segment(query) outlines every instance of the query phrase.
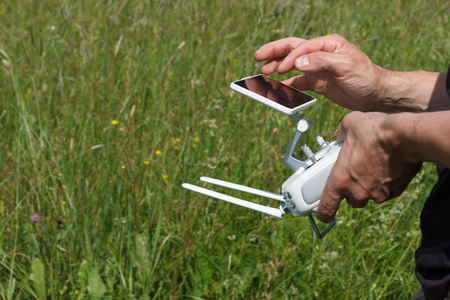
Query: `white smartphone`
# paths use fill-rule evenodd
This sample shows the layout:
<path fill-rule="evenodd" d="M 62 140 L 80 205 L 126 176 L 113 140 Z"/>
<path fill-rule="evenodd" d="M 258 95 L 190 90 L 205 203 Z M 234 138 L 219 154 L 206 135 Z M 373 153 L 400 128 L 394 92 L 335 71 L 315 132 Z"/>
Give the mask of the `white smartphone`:
<path fill-rule="evenodd" d="M 253 99 L 263 103 L 279 111 L 288 115 L 292 115 L 301 110 L 312 105 L 316 102 L 315 98 L 299 90 L 264 75 L 255 75 L 238 80 L 231 83 L 230 88 Z"/>

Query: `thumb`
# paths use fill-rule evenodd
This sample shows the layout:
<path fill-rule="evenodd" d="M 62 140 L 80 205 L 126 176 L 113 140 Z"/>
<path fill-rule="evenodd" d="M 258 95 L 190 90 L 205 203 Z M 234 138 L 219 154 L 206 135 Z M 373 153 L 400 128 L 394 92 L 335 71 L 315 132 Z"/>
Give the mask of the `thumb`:
<path fill-rule="evenodd" d="M 334 134 L 335 140 L 341 143 L 344 142 L 346 134 L 346 131 L 342 124 L 336 130 Z"/>
<path fill-rule="evenodd" d="M 334 73 L 339 76 L 343 71 L 347 70 L 348 60 L 345 55 L 341 54 L 320 51 L 309 53 L 309 54 L 298 57 L 295 61 L 295 66 L 299 71 L 306 72 L 312 72 L 329 71 Z"/>

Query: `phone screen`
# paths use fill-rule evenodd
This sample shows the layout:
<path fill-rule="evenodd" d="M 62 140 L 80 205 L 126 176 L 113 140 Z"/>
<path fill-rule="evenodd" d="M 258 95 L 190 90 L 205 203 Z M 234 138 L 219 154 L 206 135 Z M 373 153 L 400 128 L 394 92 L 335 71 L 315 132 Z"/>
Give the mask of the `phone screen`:
<path fill-rule="evenodd" d="M 268 99 L 284 106 L 288 108 L 294 108 L 304 104 L 310 101 L 316 100 L 315 98 L 296 89 L 291 87 L 271 78 L 264 75 L 258 75 L 250 78 L 239 80 L 234 83 L 239 86 L 255 93 Z"/>

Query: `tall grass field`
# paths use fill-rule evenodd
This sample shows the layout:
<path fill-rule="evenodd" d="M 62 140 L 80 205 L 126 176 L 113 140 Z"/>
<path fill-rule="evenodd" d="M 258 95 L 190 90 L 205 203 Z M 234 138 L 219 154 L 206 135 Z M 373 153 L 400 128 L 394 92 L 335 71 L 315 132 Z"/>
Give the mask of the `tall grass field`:
<path fill-rule="evenodd" d="M 277 192 L 292 172 L 280 162 L 295 132 L 291 118 L 228 89 L 232 81 L 258 73 L 261 65 L 253 60 L 253 52 L 267 42 L 290 36 L 309 38 L 334 33 L 340 34 L 359 47 L 377 64 L 393 70 L 424 70 L 446 72 L 450 58 L 450 5 L 447 0 L 311 1 L 212 0 L 208 1 L 76 0 L 0 0 L 0 299 L 407 299 L 421 287 L 414 275 L 414 251 L 420 244 L 419 214 L 436 178 L 434 165 L 426 164 L 401 196 L 381 205 L 370 203 L 365 209 L 352 209 L 344 201 L 336 217 L 337 225 L 322 241 L 316 238 L 307 218 L 289 216 L 279 220 L 182 189 L 182 182 L 200 184 L 199 176 L 207 176 Z M 302 140 L 316 151 L 315 136 L 320 134 L 329 141 L 347 111 L 314 92 L 318 102 L 301 113 L 313 121 L 313 127 Z M 278 206 L 272 201 L 231 191 L 233 196 L 272 206 Z M 272 76 L 281 80 L 297 73 Z"/>

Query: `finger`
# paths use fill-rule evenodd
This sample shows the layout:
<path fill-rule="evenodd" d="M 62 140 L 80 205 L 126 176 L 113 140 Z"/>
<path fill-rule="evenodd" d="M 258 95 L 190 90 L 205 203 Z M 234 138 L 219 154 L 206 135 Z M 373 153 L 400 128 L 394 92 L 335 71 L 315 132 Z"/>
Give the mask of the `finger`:
<path fill-rule="evenodd" d="M 345 47 L 342 45 L 349 44 L 346 39 L 338 35 L 327 35 L 302 42 L 294 49 L 287 56 L 283 62 L 279 67 L 277 71 L 281 73 L 285 73 L 294 68 L 294 63 L 297 58 L 302 56 L 308 54 L 320 51 L 322 52 L 337 53 L 341 53 L 345 52 Z"/>
<path fill-rule="evenodd" d="M 295 76 L 281 82 L 283 83 L 290 86 L 302 91 L 307 90 L 309 90 L 308 82 L 306 76 L 302 75 L 298 75 L 300 76 Z"/>
<path fill-rule="evenodd" d="M 362 208 L 366 206 L 369 200 L 367 199 L 358 199 L 351 195 L 346 197 L 346 200 L 349 205 L 354 208 Z"/>
<path fill-rule="evenodd" d="M 287 56 L 297 45 L 306 40 L 304 39 L 292 37 L 289 37 L 275 41 L 274 41 L 264 45 L 260 48 L 254 53 L 254 57 L 256 61 L 263 61 L 283 57 Z"/>
<path fill-rule="evenodd" d="M 278 58 L 280 59 L 272 59 L 266 62 L 261 68 L 261 73 L 267 75 L 271 74 L 277 70 L 279 64 L 282 62 L 283 58 Z"/>
<path fill-rule="evenodd" d="M 318 208 L 316 215 L 317 219 L 324 223 L 329 223 L 334 220 L 335 215 L 339 207 L 343 197 L 337 190 L 332 187 L 330 179 L 328 180 L 322 193 Z M 329 179 L 331 177 L 331 173 L 330 175 Z"/>
<path fill-rule="evenodd" d="M 325 51 L 320 51 L 297 57 L 295 58 L 294 65 L 297 70 L 304 72 L 312 72 L 310 73 L 325 71 L 329 71 L 334 73 L 338 76 L 348 71 L 352 67 L 350 63 L 349 57 L 342 54 L 323 52 Z M 281 66 L 284 65 L 288 58 L 285 58 L 282 64 L 279 65 L 277 71 L 279 71 Z"/>

